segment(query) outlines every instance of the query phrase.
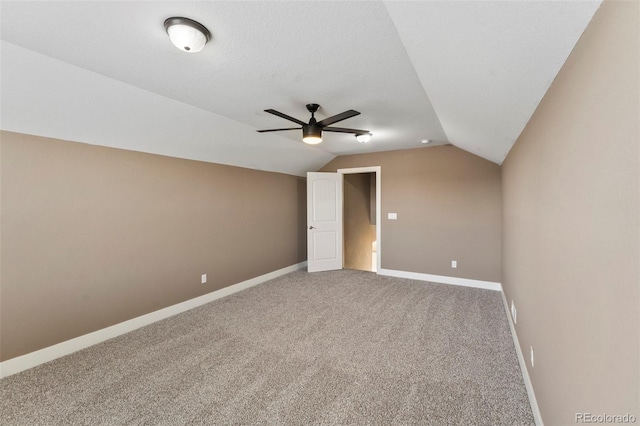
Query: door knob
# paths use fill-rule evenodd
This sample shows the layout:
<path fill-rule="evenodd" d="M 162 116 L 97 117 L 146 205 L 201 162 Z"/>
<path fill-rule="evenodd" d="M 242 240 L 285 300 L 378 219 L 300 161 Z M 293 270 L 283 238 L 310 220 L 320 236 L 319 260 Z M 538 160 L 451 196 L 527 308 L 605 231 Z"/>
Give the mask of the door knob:
<path fill-rule="evenodd" d="M 318 229 L 313 226 L 309 226 L 310 231 L 311 230 L 314 229 Z"/>

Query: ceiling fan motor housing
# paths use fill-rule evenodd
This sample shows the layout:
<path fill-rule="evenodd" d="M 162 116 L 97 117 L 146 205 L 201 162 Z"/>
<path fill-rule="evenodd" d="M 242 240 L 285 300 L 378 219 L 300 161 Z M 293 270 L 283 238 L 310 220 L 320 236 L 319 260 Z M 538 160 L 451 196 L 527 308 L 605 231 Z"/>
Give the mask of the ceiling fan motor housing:
<path fill-rule="evenodd" d="M 320 138 L 322 134 L 322 126 L 318 125 L 314 123 L 316 122 L 305 125 L 302 126 L 303 134 L 303 138 L 311 137 L 315 137 Z"/>

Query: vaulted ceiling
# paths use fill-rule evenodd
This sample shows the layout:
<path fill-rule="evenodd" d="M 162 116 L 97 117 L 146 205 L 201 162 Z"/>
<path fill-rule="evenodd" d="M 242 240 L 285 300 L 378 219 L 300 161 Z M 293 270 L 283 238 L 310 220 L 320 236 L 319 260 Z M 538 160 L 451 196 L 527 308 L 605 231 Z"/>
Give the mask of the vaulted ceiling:
<path fill-rule="evenodd" d="M 594 14 L 601 1 L 316 1 L 195 1 L 0 1 L 1 29 L 1 129 L 139 151 L 300 175 L 317 169 L 338 155 L 419 147 L 422 139 L 430 139 L 432 146 L 449 143 L 494 162 L 501 164 Z M 338 125 L 372 131 L 373 140 L 360 145 L 351 134 L 325 133 L 322 144 L 312 147 L 301 143 L 301 132 L 257 133 L 257 129 L 287 127 L 293 124 L 262 110 L 272 108 L 307 122 L 306 103 L 320 103 L 319 119 L 350 109 L 363 113 Z M 201 53 L 182 53 L 171 44 L 163 27 L 164 19 L 173 16 L 190 17 L 208 27 L 213 37 Z"/>

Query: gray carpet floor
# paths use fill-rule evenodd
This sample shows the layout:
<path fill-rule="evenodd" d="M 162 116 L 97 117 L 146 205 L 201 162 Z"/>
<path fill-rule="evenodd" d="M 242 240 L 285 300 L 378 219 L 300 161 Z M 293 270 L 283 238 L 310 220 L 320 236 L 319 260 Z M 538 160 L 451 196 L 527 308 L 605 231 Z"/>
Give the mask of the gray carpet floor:
<path fill-rule="evenodd" d="M 18 374 L 0 380 L 0 420 L 3 425 L 161 425 L 203 424 L 354 425 L 530 425 L 534 422 L 499 292 L 386 277 L 366 272 L 345 270 L 309 274 L 301 270 Z"/>

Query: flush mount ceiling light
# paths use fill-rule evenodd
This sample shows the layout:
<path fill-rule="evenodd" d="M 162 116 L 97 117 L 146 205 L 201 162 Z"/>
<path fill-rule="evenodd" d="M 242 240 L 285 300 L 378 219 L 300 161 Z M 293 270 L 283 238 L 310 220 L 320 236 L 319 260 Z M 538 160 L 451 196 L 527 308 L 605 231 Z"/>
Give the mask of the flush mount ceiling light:
<path fill-rule="evenodd" d="M 357 134 L 356 137 L 357 141 L 361 143 L 366 143 L 370 141 L 372 136 L 372 134 L 370 133 L 366 133 L 362 134 Z"/>
<path fill-rule="evenodd" d="M 191 53 L 195 53 L 202 50 L 211 37 L 210 32 L 202 24 L 190 19 L 182 17 L 172 17 L 165 20 L 164 25 L 166 31 L 171 41 L 178 49 Z"/>

